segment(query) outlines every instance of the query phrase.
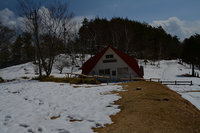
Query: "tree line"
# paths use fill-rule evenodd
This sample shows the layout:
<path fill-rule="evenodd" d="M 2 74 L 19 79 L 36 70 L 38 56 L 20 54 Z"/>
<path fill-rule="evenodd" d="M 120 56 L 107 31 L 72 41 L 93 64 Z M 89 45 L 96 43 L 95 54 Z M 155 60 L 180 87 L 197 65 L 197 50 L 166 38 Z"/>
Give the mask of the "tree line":
<path fill-rule="evenodd" d="M 200 70 L 200 34 L 196 34 L 190 37 L 191 38 L 187 38 L 183 41 L 182 45 L 182 48 L 180 57 L 183 61 L 192 65 L 192 76 L 198 76 L 200 75 L 196 75 L 195 72 L 195 66 L 199 68 Z"/>
<path fill-rule="evenodd" d="M 78 34 L 79 38 L 76 40 L 76 44 L 81 46 L 78 47 L 86 53 L 95 54 L 100 50 L 107 46 L 107 45 L 111 45 L 132 56 L 136 58 L 143 59 L 157 60 L 166 59 L 179 59 L 192 65 L 192 76 L 195 76 L 194 67 L 200 67 L 200 34 L 192 35 L 191 37 L 187 38 L 182 42 L 180 42 L 178 37 L 167 34 L 165 30 L 161 26 L 157 27 L 153 27 L 147 23 L 143 23 L 132 20 L 116 17 L 115 17 L 110 20 L 104 18 L 97 18 L 89 20 L 86 17 L 84 20 Z"/>
<path fill-rule="evenodd" d="M 0 68 L 3 68 L 8 66 L 15 65 L 31 61 L 35 60 L 34 59 L 34 54 L 35 50 L 33 45 L 32 44 L 32 37 L 30 33 L 26 32 L 25 32 L 21 34 L 16 38 L 16 33 L 14 30 L 7 28 L 9 27 L 3 26 L 0 22 L 0 29 L 1 33 L 0 40 Z M 7 32 L 2 32 L 5 31 Z M 13 41 L 14 40 L 16 41 Z"/>
<path fill-rule="evenodd" d="M 155 59 L 155 60 L 160 59 L 165 59 L 169 58 L 170 59 L 179 57 L 180 50 L 179 52 L 180 44 L 179 40 L 176 36 L 172 36 L 166 33 L 162 27 L 152 27 L 146 23 L 142 23 L 135 21 L 127 19 L 119 18 L 113 18 L 110 20 L 105 19 L 101 19 L 97 17 L 97 18 L 93 19 L 89 21 L 89 20 L 85 18 L 79 31 L 79 37 L 80 45 L 84 48 L 82 49 L 93 51 L 95 55 L 95 53 L 98 49 L 102 49 L 105 45 L 110 45 L 114 46 L 128 54 L 138 58 Z M 90 51 L 85 51 L 88 52 Z"/>

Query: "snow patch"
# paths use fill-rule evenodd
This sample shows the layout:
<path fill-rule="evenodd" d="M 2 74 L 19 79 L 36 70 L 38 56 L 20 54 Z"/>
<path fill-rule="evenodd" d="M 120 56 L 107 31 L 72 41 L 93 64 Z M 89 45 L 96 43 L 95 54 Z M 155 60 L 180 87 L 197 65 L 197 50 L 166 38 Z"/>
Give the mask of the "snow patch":
<path fill-rule="evenodd" d="M 111 124 L 112 122 L 109 116 L 115 114 L 120 111 L 117 105 L 113 105 L 114 101 L 118 100 L 120 97 L 116 94 L 111 94 L 110 91 L 120 91 L 123 87 L 116 85 L 98 86 L 90 85 L 90 88 L 85 85 L 78 87 L 73 87 L 73 85 L 56 83 L 46 82 L 28 81 L 24 82 L 16 81 L 12 83 L 6 83 L 0 84 L 0 132 L 5 133 L 37 132 L 42 131 L 42 132 L 53 133 L 67 132 L 72 133 L 92 133 L 92 127 L 101 126 L 105 124 Z M 55 117 L 55 120 L 50 118 Z M 17 92 L 19 93 L 12 93 Z"/>
<path fill-rule="evenodd" d="M 145 65 L 144 61 L 143 60 L 139 60 L 139 64 L 144 66 L 144 77 L 145 79 L 154 78 L 160 78 L 161 80 L 176 81 L 174 80 L 181 81 L 192 81 L 193 85 L 192 86 L 186 85 L 168 85 L 169 88 L 177 92 L 182 95 L 182 97 L 188 100 L 200 110 L 200 78 L 194 77 L 186 77 L 180 76 L 187 73 L 191 73 L 191 66 L 187 64 L 183 63 L 182 65 L 178 60 L 163 60 L 154 62 L 150 61 Z M 197 70 L 194 71 L 200 74 L 200 70 L 195 69 Z M 195 92 L 189 92 L 191 91 L 197 91 Z"/>

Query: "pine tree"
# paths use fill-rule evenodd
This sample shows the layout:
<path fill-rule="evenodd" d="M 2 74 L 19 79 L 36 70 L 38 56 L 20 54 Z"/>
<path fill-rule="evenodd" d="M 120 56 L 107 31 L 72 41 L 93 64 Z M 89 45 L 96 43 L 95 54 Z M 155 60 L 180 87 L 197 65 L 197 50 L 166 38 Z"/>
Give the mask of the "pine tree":
<path fill-rule="evenodd" d="M 0 68 L 2 68 L 6 67 L 10 65 L 10 57 L 11 53 L 9 49 L 9 45 L 2 45 L 0 49 Z"/>
<path fill-rule="evenodd" d="M 183 61 L 184 61 L 192 65 L 192 76 L 195 76 L 195 72 L 194 69 L 195 65 L 199 65 L 200 63 L 200 51 L 199 53 L 200 47 L 200 36 L 199 34 L 195 34 L 197 35 L 192 36 L 188 39 L 185 39 L 183 45 L 182 55 L 181 56 Z"/>
<path fill-rule="evenodd" d="M 23 60 L 24 62 L 33 61 L 34 60 L 35 52 L 34 46 L 32 44 L 32 37 L 30 33 L 23 33 L 22 35 L 23 49 L 22 48 L 23 53 L 22 51 L 23 55 L 21 56 L 23 56 Z"/>
<path fill-rule="evenodd" d="M 15 64 L 19 64 L 23 62 L 22 55 L 22 47 L 23 43 L 22 40 L 21 35 L 19 35 L 16 40 L 12 46 L 12 50 L 11 48 L 12 54 L 12 62 Z"/>
<path fill-rule="evenodd" d="M 14 36 L 15 36 L 15 31 L 3 25 L 2 24 L 0 21 L 0 68 L 6 67 L 12 64 L 11 63 L 10 61 L 12 60 L 10 58 L 12 57 L 10 56 L 11 54 L 10 50 L 11 42 L 12 41 Z"/>

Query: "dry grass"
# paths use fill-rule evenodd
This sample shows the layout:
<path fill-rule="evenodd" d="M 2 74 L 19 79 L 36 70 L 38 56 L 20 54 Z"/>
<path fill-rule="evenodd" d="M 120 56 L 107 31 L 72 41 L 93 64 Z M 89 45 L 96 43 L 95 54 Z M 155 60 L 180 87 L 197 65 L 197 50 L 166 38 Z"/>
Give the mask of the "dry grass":
<path fill-rule="evenodd" d="M 14 91 L 12 92 L 13 94 L 20 93 L 18 91 Z"/>
<path fill-rule="evenodd" d="M 1 83 L 5 82 L 3 78 L 1 76 L 0 78 L 0 83 Z"/>
<path fill-rule="evenodd" d="M 192 90 L 188 91 L 182 91 L 182 93 L 193 92 L 200 92 L 200 90 Z"/>
<path fill-rule="evenodd" d="M 100 85 L 87 86 L 83 86 L 86 88 L 91 88 L 95 87 L 106 86 L 104 85 L 98 84 Z M 72 87 L 77 88 L 84 87 L 82 86 L 75 86 L 75 85 Z"/>
<path fill-rule="evenodd" d="M 60 118 L 60 115 L 56 116 L 53 116 L 49 118 L 52 120 L 56 120 L 54 119 Z"/>
<path fill-rule="evenodd" d="M 105 128 L 97 128 L 93 130 L 99 133 L 176 133 L 200 133 L 200 111 L 194 107 L 191 103 L 184 99 L 178 94 L 165 86 L 159 83 L 151 82 L 140 81 L 138 82 L 132 82 L 122 85 L 129 91 L 123 91 L 118 93 L 123 97 L 115 103 L 120 105 L 121 112 L 114 116 L 111 116 L 111 118 L 114 123 L 110 125 L 107 124 Z M 141 87 L 143 90 L 136 90 L 137 87 Z M 169 99 L 168 101 L 165 99 Z"/>
<path fill-rule="evenodd" d="M 83 79 L 75 77 L 71 78 L 64 77 L 60 77 L 48 76 L 42 75 L 44 76 L 40 76 L 32 78 L 34 80 L 38 80 L 42 82 L 50 82 L 65 83 L 80 84 L 100 84 L 100 82 L 98 80 L 94 79 Z"/>
<path fill-rule="evenodd" d="M 84 120 L 81 119 L 77 119 L 70 116 L 68 116 L 69 120 L 69 122 L 80 122 Z"/>
<path fill-rule="evenodd" d="M 29 77 L 25 76 L 23 76 L 22 79 L 31 79 Z"/>
<path fill-rule="evenodd" d="M 185 73 L 187 74 L 183 74 L 180 76 L 185 77 L 198 77 L 198 78 L 200 77 L 196 75 L 194 76 L 191 74 Z"/>

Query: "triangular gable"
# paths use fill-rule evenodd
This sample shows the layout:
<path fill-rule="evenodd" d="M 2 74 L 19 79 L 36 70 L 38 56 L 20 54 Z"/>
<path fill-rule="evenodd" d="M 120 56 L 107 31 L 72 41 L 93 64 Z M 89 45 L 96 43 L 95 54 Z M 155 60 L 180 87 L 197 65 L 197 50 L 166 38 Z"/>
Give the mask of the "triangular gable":
<path fill-rule="evenodd" d="M 82 73 L 86 75 L 88 75 L 90 72 L 95 66 L 100 59 L 105 53 L 108 49 L 109 48 L 111 48 L 126 64 L 128 64 L 131 69 L 136 72 L 138 76 L 143 77 L 143 76 L 139 68 L 137 61 L 132 57 L 122 52 L 111 46 L 108 46 L 99 53 L 92 57 L 87 61 L 83 64 L 82 69 Z"/>
<path fill-rule="evenodd" d="M 117 52 L 118 57 L 119 55 L 120 57 L 125 63 L 129 65 L 129 68 L 130 66 L 132 70 L 136 72 L 138 76 L 142 78 L 143 76 L 136 60 L 137 59 L 135 59 L 132 57 L 124 53 L 119 50 L 118 50 L 115 48 L 111 46 L 111 48 L 116 54 Z"/>
<path fill-rule="evenodd" d="M 108 47 L 104 49 L 100 52 L 94 56 L 92 57 L 83 64 L 82 69 L 82 73 L 86 75 L 88 75 L 90 71 L 94 68 L 97 63 L 107 50 L 109 47 Z"/>

